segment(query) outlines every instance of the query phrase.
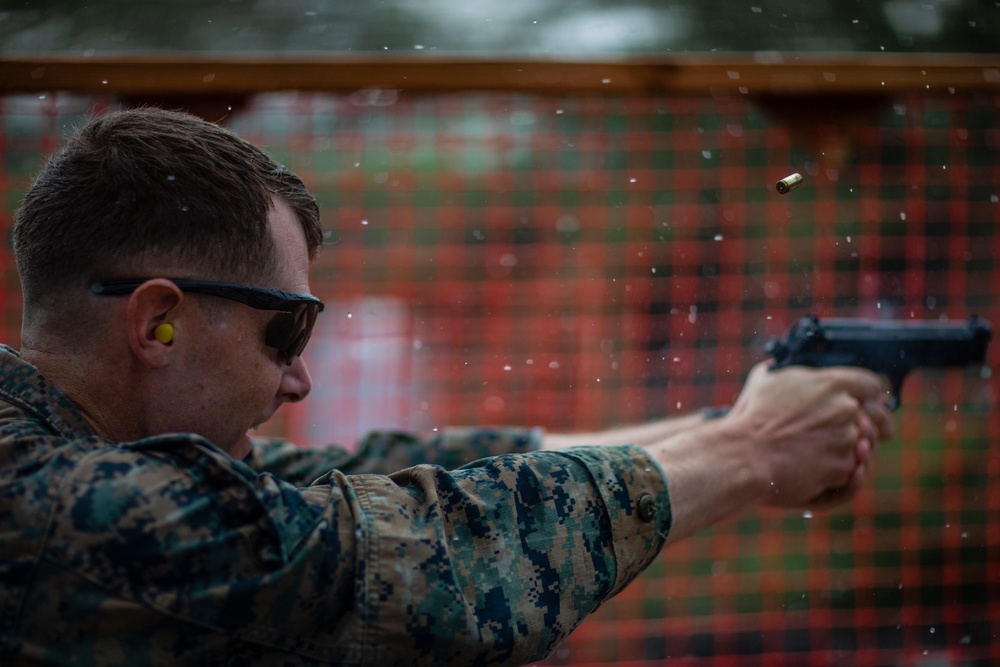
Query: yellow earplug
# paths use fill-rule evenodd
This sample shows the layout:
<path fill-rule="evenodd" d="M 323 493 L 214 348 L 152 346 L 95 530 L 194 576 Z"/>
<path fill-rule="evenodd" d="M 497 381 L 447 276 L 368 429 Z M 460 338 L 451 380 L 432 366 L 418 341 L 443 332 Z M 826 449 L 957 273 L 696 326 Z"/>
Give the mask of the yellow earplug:
<path fill-rule="evenodd" d="M 174 327 L 169 323 L 160 323 L 154 330 L 154 337 L 160 342 L 166 345 L 171 343 L 174 335 Z"/>

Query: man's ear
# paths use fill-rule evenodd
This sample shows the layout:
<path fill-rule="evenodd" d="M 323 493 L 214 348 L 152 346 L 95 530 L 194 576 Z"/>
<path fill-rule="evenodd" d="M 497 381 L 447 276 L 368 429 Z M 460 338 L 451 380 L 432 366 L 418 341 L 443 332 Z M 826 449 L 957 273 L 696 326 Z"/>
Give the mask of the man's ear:
<path fill-rule="evenodd" d="M 172 282 L 165 279 L 153 279 L 144 283 L 130 294 L 126 310 L 126 322 L 129 343 L 134 355 L 145 365 L 150 368 L 161 368 L 171 362 L 176 343 L 185 333 L 180 310 L 186 295 Z"/>

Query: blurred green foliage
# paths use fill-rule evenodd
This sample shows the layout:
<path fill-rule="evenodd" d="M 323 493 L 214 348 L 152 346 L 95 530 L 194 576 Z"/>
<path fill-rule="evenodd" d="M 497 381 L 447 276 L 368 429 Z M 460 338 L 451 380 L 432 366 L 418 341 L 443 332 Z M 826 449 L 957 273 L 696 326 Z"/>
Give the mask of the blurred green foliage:
<path fill-rule="evenodd" d="M 995 0 L 721 0 L 549 0 L 374 0 L 366 2 L 315 0 L 0 0 L 0 49 L 7 53 L 54 52 L 81 54 L 180 52 L 226 53 L 230 52 L 440 54 L 572 57 L 642 56 L 682 52 L 769 52 L 849 53 L 860 52 L 997 53 L 1000 49 L 1000 3 Z"/>

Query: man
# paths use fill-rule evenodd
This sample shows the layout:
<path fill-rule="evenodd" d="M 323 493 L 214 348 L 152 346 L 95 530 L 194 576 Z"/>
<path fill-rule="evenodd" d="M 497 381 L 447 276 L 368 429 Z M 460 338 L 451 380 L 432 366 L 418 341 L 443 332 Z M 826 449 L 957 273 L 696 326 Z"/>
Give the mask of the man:
<path fill-rule="evenodd" d="M 0 656 L 12 664 L 314 664 L 375 665 L 520 664 L 546 656 L 587 615 L 641 572 L 662 548 L 748 505 L 825 506 L 851 498 L 863 485 L 875 445 L 893 433 L 879 378 L 857 369 L 755 369 L 733 409 L 720 420 L 692 416 L 594 435 L 557 435 L 517 429 L 450 431 L 427 442 L 399 434 L 373 434 L 353 456 L 337 448 L 309 451 L 282 443 L 252 442 L 247 431 L 309 393 L 311 379 L 300 355 L 323 304 L 309 293 L 308 270 L 321 242 L 318 211 L 302 181 L 229 132 L 187 115 L 148 109 L 113 113 L 91 121 L 51 158 L 27 194 L 14 224 L 13 243 L 25 301 L 21 350 L 0 350 Z"/>

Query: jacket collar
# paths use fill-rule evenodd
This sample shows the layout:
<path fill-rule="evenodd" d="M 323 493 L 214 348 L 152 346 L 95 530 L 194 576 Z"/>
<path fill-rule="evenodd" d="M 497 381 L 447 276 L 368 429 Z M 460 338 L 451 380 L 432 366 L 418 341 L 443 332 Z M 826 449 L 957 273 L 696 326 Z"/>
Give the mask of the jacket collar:
<path fill-rule="evenodd" d="M 96 435 L 75 405 L 40 373 L 36 367 L 21 359 L 18 353 L 7 345 L 0 344 L 0 400 L 24 411 L 38 419 L 51 431 L 66 438 L 74 438 L 87 437 Z"/>

